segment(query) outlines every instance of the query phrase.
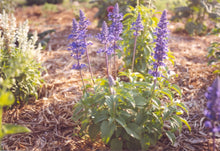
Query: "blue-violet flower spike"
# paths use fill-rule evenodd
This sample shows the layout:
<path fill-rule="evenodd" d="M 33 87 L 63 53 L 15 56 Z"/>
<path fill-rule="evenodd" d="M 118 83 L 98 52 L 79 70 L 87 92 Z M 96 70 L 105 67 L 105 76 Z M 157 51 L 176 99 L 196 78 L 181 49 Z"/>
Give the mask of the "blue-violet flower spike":
<path fill-rule="evenodd" d="M 205 124 L 206 127 L 211 128 L 209 129 L 213 132 L 220 132 L 220 131 L 219 127 L 216 127 L 215 122 L 219 122 L 220 120 L 220 77 L 218 76 L 214 81 L 212 85 L 208 89 L 207 93 L 205 95 L 208 101 L 207 104 L 207 108 L 204 112 L 205 116 L 210 120 L 208 121 L 206 121 Z M 210 122 L 211 121 L 213 122 Z"/>
<path fill-rule="evenodd" d="M 138 16 L 136 21 L 132 23 L 132 28 L 131 29 L 135 30 L 134 35 L 134 36 L 138 36 L 139 35 L 138 31 L 142 31 L 144 28 L 141 22 L 141 16 L 139 12 L 138 15 Z"/>
<path fill-rule="evenodd" d="M 153 64 L 153 71 L 150 71 L 150 75 L 151 73 L 154 77 L 158 77 L 162 76 L 160 72 L 158 70 L 160 66 L 165 66 L 165 63 L 164 65 L 163 60 L 167 58 L 168 46 L 167 48 L 168 38 L 168 32 L 167 25 L 168 23 L 167 18 L 167 14 L 166 10 L 164 10 L 160 19 L 159 24 L 158 22 L 158 27 L 156 28 L 156 32 L 153 34 L 155 34 L 157 38 L 157 39 L 153 41 L 156 42 L 156 46 L 155 46 L 153 55 L 155 60 L 155 62 Z"/>

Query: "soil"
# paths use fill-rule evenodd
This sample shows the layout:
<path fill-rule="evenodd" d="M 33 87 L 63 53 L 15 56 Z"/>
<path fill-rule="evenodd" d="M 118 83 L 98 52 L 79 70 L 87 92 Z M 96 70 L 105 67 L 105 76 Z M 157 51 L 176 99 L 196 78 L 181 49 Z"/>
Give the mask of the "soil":
<path fill-rule="evenodd" d="M 28 6 L 17 8 L 15 14 L 18 22 L 29 19 L 30 31 L 36 31 L 39 33 L 51 29 L 55 29 L 54 33 L 50 34 L 50 40 L 47 46 L 41 53 L 41 61 L 46 70 L 42 75 L 45 82 L 39 93 L 39 97 L 35 102 L 26 104 L 22 106 L 17 106 L 10 110 L 5 111 L 3 118 L 3 123 L 11 123 L 23 125 L 29 128 L 33 132 L 26 134 L 19 134 L 7 136 L 2 140 L 3 149 L 8 150 L 46 150 L 55 151 L 60 150 L 64 151 L 77 150 L 110 150 L 99 140 L 96 142 L 92 142 L 86 137 L 82 138 L 78 136 L 79 131 L 79 127 L 78 123 L 72 120 L 72 109 L 75 103 L 79 100 L 82 95 L 82 85 L 78 71 L 72 70 L 71 67 L 74 62 L 67 48 L 69 42 L 67 38 L 71 31 L 71 27 L 72 19 L 78 16 L 74 14 L 76 8 L 67 9 L 58 4 L 58 11 L 54 12 L 44 10 L 41 6 Z M 176 32 L 177 27 L 182 27 L 184 23 L 175 23 L 171 22 L 169 26 L 171 32 L 170 35 L 169 47 L 175 58 L 175 65 L 170 68 L 178 74 L 174 82 L 182 89 L 183 96 L 181 100 L 186 104 L 189 109 L 189 115 L 186 117 L 192 129 L 191 133 L 186 126 L 183 126 L 182 133 L 178 135 L 176 143 L 172 145 L 165 136 L 153 147 L 149 150 L 162 151 L 207 151 L 212 149 L 212 140 L 208 132 L 204 127 L 205 118 L 203 112 L 206 106 L 206 100 L 204 94 L 207 88 L 211 84 L 215 77 L 213 73 L 214 69 L 207 65 L 207 49 L 212 41 L 220 41 L 219 37 L 211 35 L 199 36 L 190 36 L 182 32 Z M 100 44 L 92 38 L 94 44 L 89 49 L 94 76 L 105 76 L 104 58 L 96 53 L 97 49 Z M 93 18 L 98 10 L 97 8 L 84 8 L 86 15 L 92 23 L 98 23 L 97 19 Z M 91 24 L 88 31 L 91 35 L 95 35 L 99 30 L 95 24 Z M 84 79 L 90 79 L 89 71 L 85 70 L 83 74 Z M 220 147 L 220 136 L 217 134 L 216 139 L 218 150 Z M 77 9 L 82 8 L 86 5 L 76 4 Z M 86 62 L 86 57 L 82 60 Z"/>

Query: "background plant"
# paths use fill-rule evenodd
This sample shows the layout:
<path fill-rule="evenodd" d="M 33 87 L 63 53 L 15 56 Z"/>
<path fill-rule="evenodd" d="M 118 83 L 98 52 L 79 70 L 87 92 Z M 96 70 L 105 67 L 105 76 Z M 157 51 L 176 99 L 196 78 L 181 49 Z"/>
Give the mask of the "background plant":
<path fill-rule="evenodd" d="M 11 106 L 14 102 L 15 100 L 13 94 L 8 90 L 10 89 L 12 85 L 11 82 L 11 78 L 15 77 L 16 72 L 13 72 L 19 68 L 20 64 L 16 64 L 16 62 L 13 62 L 15 63 L 10 65 L 14 65 L 10 68 L 7 68 L 5 71 L 6 74 L 7 72 L 7 77 L 5 78 L 0 77 L 0 86 L 1 84 L 0 93 L 0 143 L 1 145 L 1 141 L 4 136 L 19 133 L 24 133 L 31 132 L 29 129 L 23 126 L 10 124 L 3 124 L 2 121 L 3 107 Z M 0 58 L 1 60 L 3 56 L 0 56 Z M 1 146 L 0 144 L 0 148 L 1 150 Z"/>
<path fill-rule="evenodd" d="M 220 10 L 219 7 L 219 0 L 207 0 L 209 1 L 201 0 L 189 0 L 186 2 L 187 6 L 183 6 L 175 8 L 175 14 L 172 19 L 173 20 L 179 20 L 183 18 L 186 18 L 187 20 L 185 24 L 185 30 L 190 34 L 202 34 L 207 33 L 207 27 L 205 23 L 205 20 L 208 20 L 204 17 L 208 17 L 211 20 L 218 21 L 220 16 L 219 15 Z"/>
<path fill-rule="evenodd" d="M 2 80 L 6 79 L 9 75 L 6 71 L 11 68 L 15 65 L 19 65 L 14 71 L 13 77 L 12 75 L 10 79 L 11 86 L 6 90 L 12 92 L 14 96 L 16 101 L 21 101 L 28 100 L 29 96 L 34 96 L 37 98 L 38 94 L 37 93 L 38 88 L 40 87 L 42 82 L 41 75 L 41 70 L 42 68 L 38 60 L 40 57 L 40 51 L 41 47 L 35 45 L 37 40 L 37 33 L 33 34 L 35 35 L 29 39 L 28 34 L 29 29 L 28 22 L 20 23 L 19 27 L 16 26 L 16 20 L 14 16 L 9 16 L 4 11 L 0 20 L 0 54 L 1 58 L 0 63 L 0 73 Z"/>
<path fill-rule="evenodd" d="M 208 47 L 208 53 L 207 57 L 209 58 L 208 65 L 212 65 L 215 69 L 216 70 L 212 73 L 219 75 L 220 75 L 220 42 L 216 41 L 215 41 L 211 43 L 210 47 Z M 212 34 L 220 34 L 220 28 L 215 28 L 209 33 Z"/>
<path fill-rule="evenodd" d="M 135 73 L 136 71 L 144 73 L 148 73 L 150 63 L 152 60 L 151 53 L 153 50 L 153 44 L 154 34 L 153 36 L 154 29 L 157 25 L 158 19 L 152 15 L 156 14 L 154 9 L 146 7 L 147 6 L 140 5 L 135 8 L 131 6 L 130 5 L 129 13 L 125 14 L 123 18 L 128 18 L 122 23 L 124 24 L 124 28 L 123 32 L 122 37 L 124 40 L 122 41 L 123 55 L 124 66 L 125 70 L 131 69 L 132 63 L 133 54 L 134 42 L 135 44 L 133 32 L 130 32 L 132 28 L 132 23 L 136 21 L 139 12 L 141 16 L 141 21 L 144 27 L 140 34 L 137 38 L 137 42 L 138 44 L 136 47 L 136 52 L 134 65 L 134 69 Z"/>
<path fill-rule="evenodd" d="M 4 9 L 7 13 L 9 13 L 13 12 L 15 7 L 15 3 L 14 0 L 1 0 L 0 3 L 0 12 L 3 12 Z"/>
<path fill-rule="evenodd" d="M 98 26 L 101 27 L 103 21 L 106 20 L 107 20 L 107 8 L 110 6 L 114 6 L 117 2 L 120 7 L 120 11 L 124 14 L 127 13 L 128 7 L 130 5 L 134 7 L 137 5 L 137 0 L 125 0 L 127 1 L 123 0 L 89 0 L 91 1 L 89 2 L 94 4 L 94 7 L 98 7 L 99 9 L 99 10 L 95 16 L 95 17 L 99 19 L 99 21 Z M 154 0 L 139 0 L 139 4 L 148 5 L 150 4 L 148 3 L 153 3 Z"/>

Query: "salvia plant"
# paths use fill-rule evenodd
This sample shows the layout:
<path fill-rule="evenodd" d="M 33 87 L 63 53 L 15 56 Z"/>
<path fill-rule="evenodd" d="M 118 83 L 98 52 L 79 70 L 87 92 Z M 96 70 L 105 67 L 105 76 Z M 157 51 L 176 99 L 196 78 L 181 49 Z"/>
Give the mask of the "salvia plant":
<path fill-rule="evenodd" d="M 16 102 L 28 100 L 29 96 L 33 96 L 37 98 L 38 94 L 37 92 L 40 87 L 42 83 L 41 74 L 42 67 L 39 62 L 40 56 L 40 51 L 41 47 L 35 45 L 37 41 L 37 32 L 30 38 L 28 36 L 29 29 L 28 22 L 20 23 L 17 28 L 15 16 L 11 15 L 11 17 L 4 12 L 2 12 L 0 20 L 0 54 L 1 58 L 0 61 L 0 77 L 4 80 L 9 76 L 7 70 L 13 67 L 13 65 L 18 64 L 19 66 L 14 70 L 14 74 L 10 77 L 11 83 L 7 90 L 12 92 L 15 98 Z"/>
<path fill-rule="evenodd" d="M 152 48 L 153 55 L 151 61 L 147 64 L 152 70 L 151 74 L 147 73 L 133 72 L 130 70 L 119 73 L 119 76 L 126 76 L 129 78 L 129 82 L 124 81 L 117 77 L 114 79 L 108 72 L 108 66 L 107 69 L 107 78 L 97 78 L 94 87 L 94 92 L 84 91 L 82 98 L 74 107 L 73 119 L 80 122 L 81 130 L 79 135 L 84 135 L 89 134 L 91 140 L 95 141 L 100 135 L 105 144 L 110 146 L 111 150 L 120 150 L 124 149 L 135 150 L 147 150 L 151 145 L 155 145 L 160 138 L 165 134 L 173 144 L 175 141 L 176 131 L 181 131 L 182 127 L 182 123 L 185 123 L 190 130 L 190 127 L 186 120 L 181 116 L 184 112 L 188 113 L 188 110 L 182 102 L 173 96 L 177 95 L 181 96 L 181 91 L 178 86 L 169 82 L 170 78 L 161 67 L 165 65 L 164 61 L 167 55 L 167 28 L 166 11 L 164 11 L 155 33 L 157 38 L 155 41 L 156 44 L 152 43 L 155 49 Z M 97 37 L 104 46 L 98 51 L 105 53 L 107 67 L 108 65 L 108 56 L 111 31 L 105 22 L 103 22 L 102 30 Z M 140 17 L 136 17 L 132 20 L 130 29 L 134 21 L 133 27 L 136 31 L 137 26 L 134 26 L 140 23 Z M 130 34 L 133 35 L 135 31 L 129 30 Z M 130 37 L 123 36 L 123 41 Z M 152 37 L 153 35 L 154 25 L 152 25 Z M 140 16 L 144 15 L 144 12 L 140 12 Z M 137 49 L 139 44 L 137 40 Z M 144 47 L 148 47 L 145 44 Z"/>
<path fill-rule="evenodd" d="M 68 38 L 70 40 L 71 38 L 72 42 L 69 45 L 69 46 L 68 50 L 72 51 L 72 54 L 73 58 L 77 60 L 77 63 L 73 65 L 72 69 L 74 69 L 79 70 L 81 78 L 83 82 L 83 84 L 84 88 L 85 86 L 82 75 L 82 71 L 81 70 L 86 67 L 86 65 L 81 63 L 80 61 L 83 55 L 86 53 L 86 55 L 90 72 L 92 81 L 94 82 L 93 77 L 90 61 L 88 51 L 87 46 L 92 44 L 91 42 L 87 42 L 86 39 L 88 35 L 87 34 L 87 28 L 90 23 L 88 19 L 86 19 L 84 12 L 80 10 L 79 21 L 78 23 L 75 19 L 73 19 L 72 26 L 72 31 Z"/>
<path fill-rule="evenodd" d="M 158 20 L 154 15 L 155 14 L 156 14 L 154 9 L 146 7 L 147 6 L 140 5 L 135 8 L 130 6 L 129 8 L 129 12 L 123 16 L 125 17 L 123 18 L 128 18 L 122 23 L 124 24 L 124 28 L 122 36 L 123 40 L 121 43 L 123 51 L 123 56 L 124 66 L 125 70 L 132 69 L 136 72 L 137 71 L 143 73 L 148 73 L 150 63 L 152 60 L 151 53 L 153 52 L 154 28 L 156 28 Z M 137 36 L 133 34 L 135 31 L 133 30 L 134 26 L 134 21 L 135 23 L 138 17 L 138 14 L 140 14 L 141 22 L 143 26 L 143 30 L 141 30 L 137 33 L 141 34 Z M 135 46 L 135 43 L 139 44 Z M 134 51 L 135 48 L 135 53 Z"/>
<path fill-rule="evenodd" d="M 212 135 L 213 141 L 213 151 L 215 150 L 215 134 L 220 132 L 220 124 L 219 126 L 220 118 L 220 77 L 218 76 L 214 81 L 212 85 L 208 89 L 207 93 L 205 95 L 208 101 L 207 104 L 207 108 L 204 113 L 205 115 L 208 119 L 205 123 L 205 127 L 209 128 L 211 133 L 214 135 Z"/>
<path fill-rule="evenodd" d="M 111 50 L 114 57 L 114 70 L 115 68 L 114 72 L 116 75 L 116 50 L 121 50 L 121 48 L 117 43 L 117 41 L 119 41 L 123 39 L 119 36 L 122 34 L 123 29 L 123 25 L 121 21 L 123 20 L 123 14 L 121 13 L 119 13 L 119 7 L 117 2 L 114 7 L 112 13 L 111 10 L 108 14 L 109 21 L 111 21 L 111 24 L 109 28 L 109 37 L 111 42 L 111 46 L 110 44 L 109 49 Z"/>

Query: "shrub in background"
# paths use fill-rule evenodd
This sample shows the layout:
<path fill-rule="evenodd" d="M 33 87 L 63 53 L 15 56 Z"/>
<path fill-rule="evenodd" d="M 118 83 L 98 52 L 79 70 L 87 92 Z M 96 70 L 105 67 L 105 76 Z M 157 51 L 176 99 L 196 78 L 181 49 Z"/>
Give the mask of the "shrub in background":
<path fill-rule="evenodd" d="M 35 44 L 37 40 L 37 32 L 29 40 L 28 35 L 29 29 L 28 22 L 20 23 L 19 27 L 16 26 L 16 20 L 14 16 L 10 16 L 3 12 L 0 19 L 0 57 L 1 55 L 0 64 L 0 73 L 2 80 L 8 79 L 9 73 L 6 72 L 15 65 L 16 67 L 12 76 L 11 74 L 10 83 L 10 87 L 7 88 L 7 91 L 11 91 L 14 96 L 16 101 L 22 101 L 27 100 L 29 96 L 33 96 L 38 97 L 37 91 L 40 86 L 42 81 L 41 76 L 41 70 L 42 68 L 38 60 L 40 56 L 40 51 L 41 47 L 39 45 L 38 48 Z"/>
<path fill-rule="evenodd" d="M 99 18 L 99 21 L 98 26 L 100 27 L 102 26 L 102 22 L 108 18 L 107 15 L 107 8 L 110 6 L 114 6 L 117 2 L 120 7 L 120 11 L 124 14 L 126 13 L 129 5 L 133 6 L 134 8 L 137 4 L 137 1 L 139 1 L 139 4 L 147 5 L 151 2 L 153 2 L 153 0 L 125 0 L 127 1 L 123 0 L 90 0 L 90 3 L 93 3 L 95 7 L 98 7 L 99 9 L 99 10 L 95 16 L 95 17 Z"/>
<path fill-rule="evenodd" d="M 208 65 L 212 65 L 215 69 L 214 74 L 220 75 L 220 42 L 214 41 L 216 42 L 212 42 L 210 46 L 209 48 L 208 46 L 208 56 L 207 56 L 209 59 Z M 220 35 L 220 28 L 215 28 L 209 33 L 212 34 Z"/>
<path fill-rule="evenodd" d="M 4 10 L 9 13 L 13 12 L 14 10 L 15 4 L 14 0 L 1 0 L 0 3 L 0 12 L 2 12 Z"/>
<path fill-rule="evenodd" d="M 188 0 L 187 2 L 187 6 L 179 7 L 175 8 L 174 17 L 173 15 L 172 20 L 179 20 L 183 18 L 187 18 L 187 22 L 185 24 L 185 30 L 190 34 L 196 34 L 198 35 L 207 33 L 207 28 L 205 24 L 206 18 L 204 17 L 208 16 L 208 18 L 213 20 L 215 21 L 219 21 L 220 3 L 220 1 L 218 0 L 210 0 L 206 1 L 202 0 Z"/>

